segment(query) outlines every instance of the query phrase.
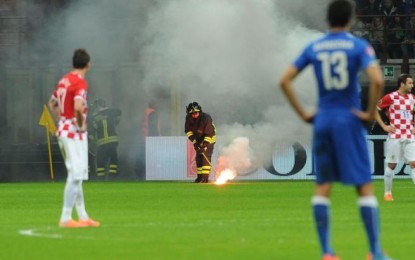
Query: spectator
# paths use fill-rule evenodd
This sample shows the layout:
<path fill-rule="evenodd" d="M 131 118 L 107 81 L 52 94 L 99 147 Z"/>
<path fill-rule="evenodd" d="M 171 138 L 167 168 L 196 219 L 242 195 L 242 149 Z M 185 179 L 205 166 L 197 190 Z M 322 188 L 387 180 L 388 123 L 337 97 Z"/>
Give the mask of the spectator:
<path fill-rule="evenodd" d="M 406 33 L 400 16 L 394 16 L 392 20 L 387 24 L 387 46 L 388 54 L 389 58 L 395 59 L 399 59 L 402 58 L 403 53 L 407 53 L 407 51 L 402 49 L 405 49 L 406 45 L 402 44 L 406 39 Z"/>
<path fill-rule="evenodd" d="M 369 39 L 369 33 L 368 29 L 369 25 L 363 22 L 363 20 L 361 20 L 357 19 L 353 25 L 351 29 L 351 33 L 356 36 L 359 37 L 367 39 Z"/>
<path fill-rule="evenodd" d="M 410 58 L 415 58 L 415 15 L 414 13 L 406 23 L 405 30 L 406 28 L 406 39 L 404 42 L 405 46 L 404 50 L 405 50 L 408 52 L 403 54 L 405 55 L 406 54 L 407 55 L 403 57 Z"/>
<path fill-rule="evenodd" d="M 401 9 L 402 13 L 406 15 L 410 15 L 413 8 L 414 10 L 415 6 L 415 0 L 399 0 L 397 4 L 396 4 L 399 9 Z M 409 20 L 409 17 L 408 19 L 405 20 Z"/>
<path fill-rule="evenodd" d="M 357 15 L 361 15 L 363 11 L 363 8 L 366 2 L 366 0 L 354 0 L 356 5 L 356 13 Z"/>
<path fill-rule="evenodd" d="M 380 4 L 380 13 L 387 16 L 392 16 L 397 14 L 399 10 L 398 11 L 398 7 L 394 4 L 393 0 L 383 0 Z"/>
<path fill-rule="evenodd" d="M 384 56 L 383 44 L 384 40 L 384 25 L 383 20 L 382 18 L 378 16 L 373 18 L 371 23 L 369 26 L 369 40 L 371 43 L 376 53 L 376 56 L 380 58 Z"/>
<path fill-rule="evenodd" d="M 392 27 L 394 23 L 393 15 L 394 16 L 398 14 L 398 10 L 397 6 L 393 3 L 393 0 L 383 0 L 380 5 L 380 7 L 379 11 L 381 15 L 386 16 L 386 18 L 384 20 L 386 26 L 388 27 Z"/>
<path fill-rule="evenodd" d="M 380 15 L 380 0 L 366 0 L 366 2 L 362 8 L 362 14 L 366 16 Z M 371 23 L 373 18 L 371 17 L 364 17 L 363 20 L 367 23 Z"/>

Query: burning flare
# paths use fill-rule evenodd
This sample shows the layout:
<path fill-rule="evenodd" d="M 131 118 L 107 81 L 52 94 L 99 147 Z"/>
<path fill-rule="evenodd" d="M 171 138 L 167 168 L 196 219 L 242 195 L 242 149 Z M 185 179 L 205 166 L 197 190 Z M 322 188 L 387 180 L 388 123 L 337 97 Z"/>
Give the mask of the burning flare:
<path fill-rule="evenodd" d="M 219 173 L 219 175 L 216 179 L 215 184 L 217 185 L 221 185 L 226 183 L 230 180 L 232 180 L 236 177 L 236 173 L 231 170 L 232 169 L 227 168 Z"/>
<path fill-rule="evenodd" d="M 216 175 L 216 181 L 214 182 L 216 185 L 220 185 L 224 184 L 230 180 L 232 180 L 237 177 L 240 172 L 243 172 L 247 169 L 252 166 L 251 157 L 249 146 L 249 139 L 245 137 L 238 137 L 233 140 L 229 146 L 225 147 L 221 151 L 221 155 L 219 156 L 215 171 Z"/>

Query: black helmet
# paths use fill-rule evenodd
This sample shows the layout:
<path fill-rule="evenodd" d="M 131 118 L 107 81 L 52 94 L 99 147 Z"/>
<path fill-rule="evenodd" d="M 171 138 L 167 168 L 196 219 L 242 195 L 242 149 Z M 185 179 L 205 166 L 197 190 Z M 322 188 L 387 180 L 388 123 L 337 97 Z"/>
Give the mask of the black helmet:
<path fill-rule="evenodd" d="M 187 107 L 186 105 L 186 110 L 187 114 L 191 114 L 197 112 L 201 112 L 202 110 L 201 106 L 196 102 L 191 102 Z"/>
<path fill-rule="evenodd" d="M 93 106 L 96 107 L 106 107 L 106 103 L 104 99 L 100 98 L 99 98 L 95 100 L 94 99 Z"/>

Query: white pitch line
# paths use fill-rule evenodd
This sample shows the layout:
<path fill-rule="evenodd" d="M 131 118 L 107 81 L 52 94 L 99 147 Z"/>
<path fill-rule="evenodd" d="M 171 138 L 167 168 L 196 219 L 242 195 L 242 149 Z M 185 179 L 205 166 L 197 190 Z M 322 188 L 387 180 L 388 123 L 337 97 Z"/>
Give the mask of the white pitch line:
<path fill-rule="evenodd" d="M 37 230 L 35 229 L 28 229 L 26 230 L 19 230 L 19 234 L 26 236 L 38 237 L 42 237 L 56 239 L 60 239 L 64 236 L 60 234 L 49 234 L 37 232 Z"/>
<path fill-rule="evenodd" d="M 69 235 L 64 237 L 64 235 L 60 234 L 51 234 L 45 233 L 41 231 L 39 231 L 39 229 L 32 228 L 34 229 L 27 229 L 19 230 L 18 232 L 20 235 L 32 237 L 38 237 L 56 239 L 68 239 L 89 240 L 112 240 L 125 241 L 129 241 L 132 239 L 116 238 L 108 238 L 104 237 L 104 238 L 100 237 L 80 236 L 75 236 Z M 52 230 L 54 228 L 49 227 L 45 228 L 48 230 Z"/>

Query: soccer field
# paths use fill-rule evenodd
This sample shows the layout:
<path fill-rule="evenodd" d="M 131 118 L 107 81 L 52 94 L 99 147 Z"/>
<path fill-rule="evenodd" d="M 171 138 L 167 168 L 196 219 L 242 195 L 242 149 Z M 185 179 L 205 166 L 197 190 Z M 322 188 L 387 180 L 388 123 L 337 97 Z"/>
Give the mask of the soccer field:
<path fill-rule="evenodd" d="M 130 183 L 108 182 L 85 182 L 84 189 L 87 210 L 91 217 L 101 221 L 102 225 L 98 228 L 66 229 L 59 228 L 57 224 L 60 215 L 64 183 L 14 183 L 0 184 L 1 203 L 0 226 L 0 259 L 283 259 L 320 259 L 320 252 L 311 216 L 310 199 L 313 187 L 313 182 L 237 182 L 222 186 L 176 182 L 138 182 Z M 389 255 L 401 260 L 415 259 L 415 187 L 409 179 L 394 181 L 394 202 L 386 203 L 382 199 L 383 181 L 375 181 L 380 207 L 383 245 Z M 337 253 L 344 260 L 364 260 L 367 253 L 367 243 L 356 205 L 356 196 L 352 188 L 335 185 L 332 199 L 333 245 Z"/>

